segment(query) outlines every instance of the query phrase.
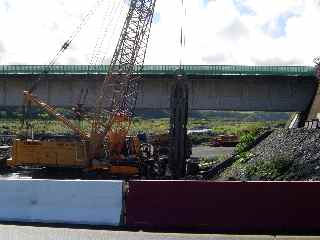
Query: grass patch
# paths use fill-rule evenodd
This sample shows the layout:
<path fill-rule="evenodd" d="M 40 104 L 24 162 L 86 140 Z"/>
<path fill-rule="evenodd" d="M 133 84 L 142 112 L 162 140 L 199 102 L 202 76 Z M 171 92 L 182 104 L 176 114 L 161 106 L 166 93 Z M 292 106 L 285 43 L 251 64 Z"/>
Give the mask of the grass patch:
<path fill-rule="evenodd" d="M 247 165 L 244 169 L 244 173 L 247 179 L 252 180 L 258 179 L 261 180 L 274 180 L 278 177 L 284 174 L 288 171 L 292 164 L 292 160 L 288 156 L 284 155 L 280 155 L 275 158 L 270 160 L 260 161 L 253 164 Z"/>
<path fill-rule="evenodd" d="M 218 121 L 215 119 L 200 119 L 190 118 L 188 126 L 189 129 L 197 127 L 206 127 L 213 130 L 214 133 L 221 134 L 234 134 L 241 137 L 242 136 L 249 132 L 253 133 L 257 132 L 261 129 L 271 127 L 284 126 L 285 122 L 281 121 L 251 122 L 234 122 Z M 140 132 L 151 133 L 165 133 L 169 131 L 169 118 L 147 119 L 137 117 L 133 121 L 130 133 L 135 134 Z M 43 132 L 60 134 L 71 133 L 70 129 L 65 127 L 55 120 L 49 119 L 36 119 L 30 122 L 33 128 L 35 133 L 39 133 Z M 17 134 L 21 129 L 21 121 L 15 117 L 11 119 L 0 119 L 0 133 L 10 133 Z M 84 120 L 81 126 L 84 130 L 89 131 L 92 123 L 88 120 Z M 200 142 L 207 141 L 211 136 L 204 136 L 202 137 L 195 137 L 195 142 Z"/>
<path fill-rule="evenodd" d="M 216 156 L 205 158 L 201 158 L 199 164 L 200 169 L 203 169 L 211 167 L 216 165 L 220 163 L 226 159 L 229 156 L 221 154 L 223 155 Z"/>

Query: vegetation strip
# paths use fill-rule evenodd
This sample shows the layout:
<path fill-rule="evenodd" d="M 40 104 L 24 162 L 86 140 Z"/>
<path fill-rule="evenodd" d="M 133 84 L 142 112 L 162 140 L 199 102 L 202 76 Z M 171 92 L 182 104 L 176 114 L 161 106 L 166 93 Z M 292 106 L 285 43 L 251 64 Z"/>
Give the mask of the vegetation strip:
<path fill-rule="evenodd" d="M 229 167 L 236 161 L 241 157 L 241 154 L 246 152 L 258 145 L 258 144 L 269 136 L 272 132 L 272 130 L 270 130 L 263 133 L 254 140 L 254 141 L 243 147 L 242 152 L 237 152 L 232 156 L 221 163 L 215 166 L 203 174 L 203 178 L 206 179 L 210 179 L 222 172 L 225 169 Z M 240 142 L 239 144 L 241 145 L 242 143 Z"/>

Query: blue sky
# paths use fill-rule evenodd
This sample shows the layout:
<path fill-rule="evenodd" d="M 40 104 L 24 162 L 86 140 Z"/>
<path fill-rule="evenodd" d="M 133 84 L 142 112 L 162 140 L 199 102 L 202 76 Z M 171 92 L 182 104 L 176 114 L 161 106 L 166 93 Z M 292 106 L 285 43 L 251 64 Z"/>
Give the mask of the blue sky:
<path fill-rule="evenodd" d="M 203 7 L 206 8 L 208 5 L 208 0 L 202 0 Z"/>
<path fill-rule="evenodd" d="M 233 0 L 233 3 L 236 8 L 239 12 L 241 16 L 246 15 L 256 15 L 256 12 L 247 5 L 242 3 L 244 2 L 240 0 Z M 206 1 L 208 0 L 204 0 Z"/>
<path fill-rule="evenodd" d="M 316 24 L 320 19 L 320 13 L 319 0 L 184 0 L 184 6 L 187 12 L 185 17 L 181 5 L 181 0 L 157 0 L 156 11 L 145 64 L 177 64 L 181 61 L 185 64 L 232 64 L 255 65 L 311 65 L 314 57 L 320 54 L 319 44 L 320 40 L 320 33 L 316 30 Z M 78 26 L 81 18 L 93 5 L 95 1 L 81 0 L 27 0 L 0 0 L 0 28 L 2 32 L 0 39 L 0 64 L 46 64 L 54 55 L 61 45 Z M 104 64 L 110 59 L 122 25 L 127 9 L 127 0 L 100 0 L 103 2 L 96 13 L 75 40 L 71 48 L 59 60 L 59 64 L 86 64 L 91 61 L 93 51 L 101 59 L 105 56 Z M 180 28 L 182 24 L 186 37 L 186 49 L 179 49 Z M 101 43 L 102 49 L 95 49 L 94 47 L 105 31 L 105 41 Z"/>
<path fill-rule="evenodd" d="M 286 30 L 287 22 L 291 16 L 290 15 L 282 14 L 278 16 L 277 16 L 274 23 L 276 27 L 272 29 L 272 26 L 270 30 L 270 26 L 272 25 L 272 22 L 269 22 L 264 25 L 262 29 L 268 34 L 269 34 L 273 37 L 271 38 L 276 38 L 285 37 L 286 33 Z"/>

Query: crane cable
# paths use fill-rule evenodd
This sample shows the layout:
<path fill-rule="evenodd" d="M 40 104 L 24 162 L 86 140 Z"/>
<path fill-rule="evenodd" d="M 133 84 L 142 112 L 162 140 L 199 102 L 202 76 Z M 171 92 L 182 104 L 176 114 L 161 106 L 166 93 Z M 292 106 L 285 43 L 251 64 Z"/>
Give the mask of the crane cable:
<path fill-rule="evenodd" d="M 70 45 L 77 36 L 81 31 L 86 24 L 87 24 L 91 17 L 97 10 L 105 0 L 97 0 L 93 8 L 84 15 L 81 20 L 80 23 L 75 30 L 69 37 L 68 40 L 63 43 L 61 47 L 56 54 L 49 62 L 49 63 L 42 73 L 40 75 L 38 79 L 34 82 L 29 90 L 29 93 L 32 93 L 37 87 L 39 83 L 42 79 L 42 76 L 48 73 L 49 73 L 52 68 L 56 63 L 60 56 L 68 49 Z"/>
<path fill-rule="evenodd" d="M 92 53 L 91 58 L 89 62 L 90 66 L 93 65 L 95 65 L 100 56 L 101 46 L 102 46 L 106 36 L 106 32 L 108 31 L 109 25 L 104 24 L 107 22 L 107 18 L 110 17 L 110 22 L 113 18 L 113 15 L 116 10 L 118 9 L 121 2 L 119 0 L 117 6 L 115 1 L 113 1 L 113 5 L 109 8 L 108 9 L 105 13 L 102 20 L 100 32 L 95 43 Z"/>
<path fill-rule="evenodd" d="M 110 49 L 112 40 L 117 34 L 115 34 L 115 30 L 119 28 L 117 28 L 119 22 L 121 22 L 120 19 L 124 11 L 124 4 L 120 1 L 119 0 L 117 5 L 114 4 L 112 8 L 110 8 L 111 11 L 105 15 L 103 22 L 107 22 L 107 26 L 102 24 L 101 28 L 102 28 L 100 35 L 96 42 L 94 49 L 93 54 L 90 61 L 90 66 L 94 65 L 98 65 L 98 66 L 102 65 L 104 61 L 106 58 L 107 53 L 101 51 L 103 45 L 107 37 L 108 46 L 107 44 L 107 49 Z M 105 21 L 108 16 L 109 15 L 110 15 L 110 17 L 109 21 Z"/>
<path fill-rule="evenodd" d="M 65 41 L 54 57 L 49 61 L 49 63 L 39 76 L 37 80 L 34 82 L 32 84 L 28 91 L 30 94 L 34 91 L 36 90 L 44 75 L 48 74 L 56 63 L 60 56 L 64 53 L 66 49 L 68 49 L 70 45 L 77 36 L 81 31 L 86 24 L 87 24 L 91 17 L 97 10 L 105 0 L 97 0 L 97 1 L 93 7 L 93 8 L 88 11 L 82 18 L 79 25 L 77 27 L 73 33 L 72 31 L 72 33 L 67 41 Z M 23 125 L 27 126 L 27 132 L 30 126 L 30 124 L 28 120 L 30 117 L 31 102 L 30 101 L 26 101 L 25 97 L 24 99 L 22 109 L 22 125 Z"/>
<path fill-rule="evenodd" d="M 115 47 L 111 44 L 113 40 L 110 37 L 110 41 L 105 50 L 103 54 L 103 56 L 100 60 L 99 64 L 101 65 L 106 61 L 107 57 L 108 56 L 112 55 L 113 52 L 110 51 L 114 51 L 118 39 L 114 38 L 114 36 L 118 36 L 120 33 L 119 34 L 115 31 L 122 28 L 120 27 L 122 26 L 125 19 L 125 15 L 122 14 L 126 14 L 127 10 L 125 7 L 127 5 L 122 5 L 121 8 L 120 13 L 115 20 L 114 18 L 112 23 L 111 21 L 110 24 L 112 27 L 111 31 L 109 34 L 109 36 L 115 39 L 114 43 Z M 108 61 L 111 61 L 111 57 L 110 60 Z M 120 18 L 123 17 L 123 19 Z"/>
<path fill-rule="evenodd" d="M 181 0 L 181 9 L 182 13 L 180 17 L 181 22 L 180 31 L 180 53 L 179 66 L 179 70 L 182 70 L 183 66 L 182 68 L 184 56 L 186 43 L 186 38 L 184 25 L 184 21 L 187 15 L 187 10 L 184 4 L 184 0 Z"/>
<path fill-rule="evenodd" d="M 120 14 L 117 15 L 117 18 L 111 20 L 110 24 L 112 27 L 111 31 L 109 35 L 110 36 L 109 43 L 106 47 L 100 60 L 98 64 L 101 65 L 105 64 L 107 65 L 111 63 L 112 58 L 108 58 L 107 57 L 111 55 L 111 57 L 112 57 L 113 52 L 116 47 L 116 46 L 118 39 L 113 37 L 120 35 L 121 34 L 117 32 L 118 29 L 122 29 L 123 24 L 124 24 L 122 20 L 126 20 L 125 19 L 121 19 L 121 17 L 125 17 L 127 15 L 122 15 L 127 13 L 127 7 L 129 0 L 127 0 L 128 2 L 125 1 L 125 4 L 121 6 Z M 110 113 L 110 111 L 104 110 L 103 111 L 104 115 L 106 115 Z M 115 39 L 115 42 L 112 41 Z"/>

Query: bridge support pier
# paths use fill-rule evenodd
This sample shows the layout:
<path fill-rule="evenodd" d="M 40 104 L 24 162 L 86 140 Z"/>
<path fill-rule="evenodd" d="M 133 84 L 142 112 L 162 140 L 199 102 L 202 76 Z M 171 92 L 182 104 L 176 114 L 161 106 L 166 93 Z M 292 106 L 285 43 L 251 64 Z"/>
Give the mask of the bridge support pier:
<path fill-rule="evenodd" d="M 316 84 L 316 90 L 309 105 L 306 110 L 302 112 L 296 113 L 290 118 L 288 125 L 289 128 L 295 128 L 304 127 L 306 121 L 311 121 L 316 119 L 320 121 L 320 84 L 319 79 Z"/>
<path fill-rule="evenodd" d="M 317 85 L 317 89 L 315 95 L 311 104 L 310 105 L 309 111 L 307 113 L 306 120 L 309 120 L 316 119 L 320 120 L 320 85 L 318 80 Z"/>

